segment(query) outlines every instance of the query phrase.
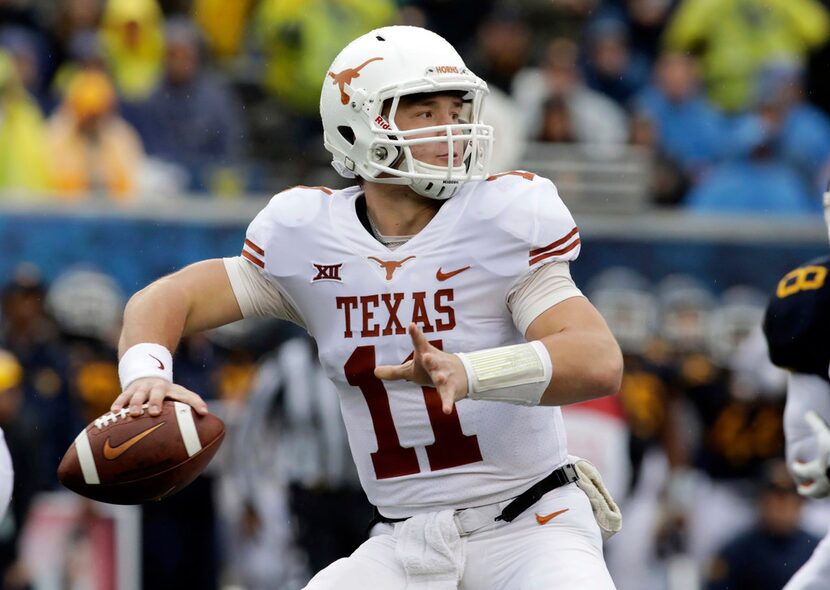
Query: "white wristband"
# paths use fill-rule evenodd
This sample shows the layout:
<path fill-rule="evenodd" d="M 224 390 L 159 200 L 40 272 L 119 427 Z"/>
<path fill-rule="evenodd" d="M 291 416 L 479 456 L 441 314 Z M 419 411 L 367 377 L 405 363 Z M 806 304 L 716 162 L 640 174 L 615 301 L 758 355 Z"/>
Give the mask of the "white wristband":
<path fill-rule="evenodd" d="M 134 380 L 145 377 L 156 377 L 172 382 L 173 378 L 172 365 L 172 356 L 170 351 L 162 345 L 154 343 L 139 343 L 129 348 L 119 362 L 119 376 L 122 390 L 125 390 Z"/>
<path fill-rule="evenodd" d="M 523 405 L 538 405 L 552 377 L 553 368 L 549 353 L 543 343 L 538 340 L 527 343 L 477 351 L 469 353 L 457 353 L 465 368 L 468 380 L 468 397 L 472 399 L 504 402 Z"/>

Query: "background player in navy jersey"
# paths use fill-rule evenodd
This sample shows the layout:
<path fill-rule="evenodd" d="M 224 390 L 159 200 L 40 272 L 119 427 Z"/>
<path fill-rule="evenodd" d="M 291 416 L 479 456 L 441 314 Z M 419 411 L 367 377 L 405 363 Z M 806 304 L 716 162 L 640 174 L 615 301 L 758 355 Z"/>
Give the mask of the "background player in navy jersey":
<path fill-rule="evenodd" d="M 830 324 L 830 256 L 825 256 L 805 263 L 786 274 L 779 282 L 766 311 L 764 327 L 771 360 L 777 365 L 790 371 L 784 420 L 787 459 L 801 495 L 813 498 L 824 498 L 830 496 L 830 478 L 828 472 L 830 457 L 830 342 L 827 335 Z M 819 543 L 808 561 L 787 584 L 786 590 L 802 590 L 826 588 L 830 577 L 830 534 Z M 824 195 L 825 217 L 830 229 L 830 189 Z"/>

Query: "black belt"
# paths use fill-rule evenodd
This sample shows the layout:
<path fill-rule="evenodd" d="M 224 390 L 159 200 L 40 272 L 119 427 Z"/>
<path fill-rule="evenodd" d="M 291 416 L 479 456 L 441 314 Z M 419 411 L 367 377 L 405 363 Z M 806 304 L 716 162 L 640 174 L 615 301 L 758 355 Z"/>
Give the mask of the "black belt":
<path fill-rule="evenodd" d="M 510 522 L 516 518 L 522 513 L 540 500 L 543 495 L 555 489 L 578 480 L 579 476 L 572 464 L 565 464 L 535 484 L 513 499 L 502 511 L 500 515 L 496 517 L 495 521 L 500 521 Z M 378 510 L 374 507 L 374 516 L 369 525 L 369 531 L 377 523 L 392 523 L 401 522 L 408 519 L 404 518 L 395 519 L 386 517 L 380 514 Z"/>

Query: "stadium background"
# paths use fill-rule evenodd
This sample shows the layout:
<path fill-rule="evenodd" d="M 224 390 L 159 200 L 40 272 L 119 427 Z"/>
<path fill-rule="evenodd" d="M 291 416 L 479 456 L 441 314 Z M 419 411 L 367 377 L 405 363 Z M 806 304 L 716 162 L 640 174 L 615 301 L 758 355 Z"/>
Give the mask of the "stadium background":
<path fill-rule="evenodd" d="M 572 450 L 599 463 L 626 515 L 625 529 L 605 547 L 612 573 L 620 589 L 779 588 L 828 527 L 830 512 L 821 502 L 799 503 L 781 469 L 783 376 L 768 365 L 757 328 L 766 298 L 792 266 L 827 251 L 827 237 L 821 215 L 821 189 L 830 174 L 830 79 L 827 75 L 830 1 L 806 0 L 32 0 L 0 0 L 0 344 L 18 360 L 0 354 L 0 425 L 6 433 L 18 473 L 12 510 L 0 526 L 0 589 L 35 588 L 300 588 L 315 570 L 348 551 L 364 532 L 367 510 L 351 470 L 333 394 L 309 364 L 314 354 L 297 329 L 274 321 L 252 322 L 185 340 L 176 357 L 176 380 L 206 396 L 228 425 L 228 439 L 208 473 L 177 497 L 140 510 L 88 504 L 60 492 L 54 473 L 61 454 L 84 424 L 104 411 L 118 391 L 115 348 L 124 301 L 148 282 L 197 259 L 238 255 L 246 225 L 272 194 L 295 184 L 344 186 L 328 164 L 316 115 L 319 89 L 328 64 L 341 46 L 366 30 L 392 22 L 425 25 L 448 38 L 493 91 L 487 115 L 498 133 L 495 172 L 519 168 L 551 176 L 577 219 L 585 244 L 573 276 L 604 314 L 626 350 L 626 376 L 620 396 L 566 410 Z"/>

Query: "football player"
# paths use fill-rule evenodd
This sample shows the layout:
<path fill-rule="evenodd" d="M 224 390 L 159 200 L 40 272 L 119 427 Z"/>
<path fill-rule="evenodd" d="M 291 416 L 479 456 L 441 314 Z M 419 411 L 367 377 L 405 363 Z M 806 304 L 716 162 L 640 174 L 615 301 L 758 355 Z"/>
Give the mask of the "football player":
<path fill-rule="evenodd" d="M 559 406 L 615 393 L 620 387 L 623 356 L 602 318 L 571 280 L 568 266 L 581 249 L 578 229 L 551 181 L 525 171 L 487 175 L 494 131 L 479 120 L 487 88 L 440 35 L 415 27 L 385 27 L 359 37 L 342 50 L 324 76 L 321 105 L 325 144 L 340 175 L 357 179 L 357 185 L 337 192 L 323 187 L 296 187 L 276 195 L 250 225 L 240 257 L 200 262 L 156 282 L 132 297 L 125 311 L 120 364 L 123 391 L 111 408 L 138 415 L 144 402 L 155 415 L 164 397 L 185 401 L 204 414 L 206 406 L 199 396 L 172 383 L 171 353 L 182 335 L 251 316 L 272 315 L 301 324 L 315 338 L 324 370 L 337 387 L 351 449 L 363 488 L 378 511 L 375 534 L 351 555 L 328 566 L 309 583 L 308 589 L 428 588 L 504 589 L 511 588 L 613 589 L 603 558 L 601 535 L 619 529 L 619 511 L 601 487 L 590 485 L 600 478 L 590 465 L 568 456 Z"/>
<path fill-rule="evenodd" d="M 787 459 L 801 495 L 813 498 L 824 498 L 830 495 L 830 481 L 828 469 L 830 462 L 830 366 L 830 346 L 826 337 L 827 326 L 830 321 L 830 283 L 827 276 L 830 265 L 830 256 L 825 256 L 806 263 L 787 273 L 779 282 L 766 311 L 764 329 L 771 359 L 776 365 L 789 370 L 784 423 Z M 819 544 L 806 564 L 797 572 L 786 586 L 785 590 L 801 590 L 825 588 L 830 577 L 830 533 Z M 824 196 L 825 218 L 830 229 L 830 186 Z"/>

